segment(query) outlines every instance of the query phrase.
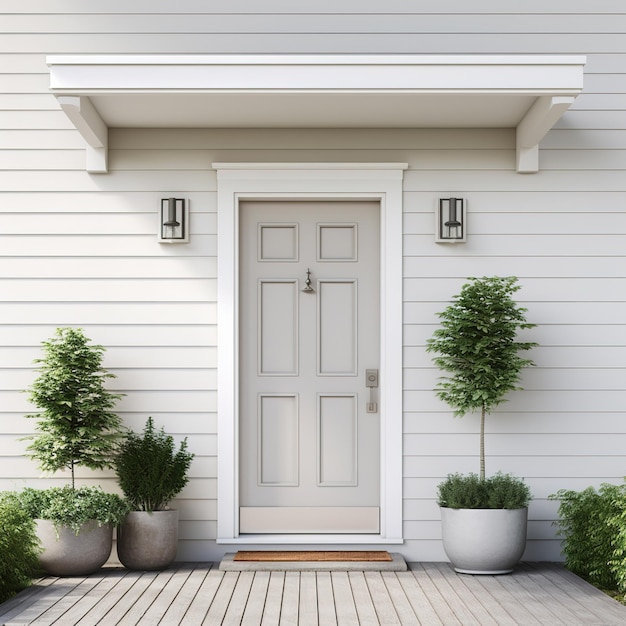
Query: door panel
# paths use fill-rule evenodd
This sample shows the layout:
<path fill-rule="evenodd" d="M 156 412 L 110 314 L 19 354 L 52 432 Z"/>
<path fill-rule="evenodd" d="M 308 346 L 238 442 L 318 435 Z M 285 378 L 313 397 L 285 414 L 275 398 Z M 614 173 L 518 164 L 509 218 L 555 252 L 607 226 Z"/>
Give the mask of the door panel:
<path fill-rule="evenodd" d="M 342 507 L 338 506 L 331 509 L 315 507 L 240 507 L 240 527 L 245 528 L 247 533 L 262 534 L 323 534 L 366 534 L 377 532 L 371 529 L 378 528 L 379 520 L 379 507 Z"/>
<path fill-rule="evenodd" d="M 259 394 L 258 415 L 258 474 L 260 486 L 297 486 L 299 465 L 298 450 L 298 397 L 293 395 L 277 395 Z"/>
<path fill-rule="evenodd" d="M 379 532 L 380 428 L 378 413 L 365 411 L 370 399 L 364 370 L 379 368 L 379 209 L 377 202 L 249 201 L 240 204 L 239 380 L 240 533 L 296 533 Z"/>
<path fill-rule="evenodd" d="M 357 285 L 355 280 L 318 280 L 318 309 L 317 314 L 318 360 L 320 376 L 357 376 Z"/>
<path fill-rule="evenodd" d="M 258 341 L 259 375 L 277 376 L 282 375 L 297 375 L 298 371 L 298 296 L 297 281 L 291 280 L 259 280 L 259 287 L 257 308 L 259 312 L 258 319 Z"/>
<path fill-rule="evenodd" d="M 356 395 L 351 394 L 337 395 L 320 394 L 318 406 L 318 449 L 319 457 L 317 463 L 319 471 L 318 486 L 357 486 L 358 439 L 357 434 L 358 412 Z"/>

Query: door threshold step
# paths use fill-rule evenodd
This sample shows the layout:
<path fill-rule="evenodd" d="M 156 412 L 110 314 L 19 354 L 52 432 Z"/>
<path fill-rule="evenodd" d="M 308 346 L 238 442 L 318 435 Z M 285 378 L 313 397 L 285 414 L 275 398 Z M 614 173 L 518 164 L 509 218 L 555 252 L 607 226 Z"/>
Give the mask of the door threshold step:
<path fill-rule="evenodd" d="M 335 560 L 331 561 L 321 560 L 295 560 L 284 561 L 274 560 L 270 561 L 252 560 L 235 560 L 235 553 L 228 553 L 223 558 L 218 569 L 222 571 L 238 572 L 253 571 L 312 571 L 316 572 L 331 571 L 407 571 L 407 565 L 403 556 L 397 553 L 390 553 L 391 560 Z"/>

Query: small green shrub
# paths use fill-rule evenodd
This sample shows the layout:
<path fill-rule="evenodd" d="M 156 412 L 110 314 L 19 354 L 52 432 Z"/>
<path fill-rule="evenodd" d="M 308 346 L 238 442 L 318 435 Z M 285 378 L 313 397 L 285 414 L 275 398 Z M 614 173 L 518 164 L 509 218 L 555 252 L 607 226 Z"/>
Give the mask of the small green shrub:
<path fill-rule="evenodd" d="M 38 540 L 36 536 L 34 522 L 28 514 L 20 505 L 13 493 L 0 494 L 0 602 L 4 602 L 20 590 L 29 586 L 37 574 L 38 560 L 40 549 Z"/>
<path fill-rule="evenodd" d="M 154 427 L 153 418 L 149 417 L 141 434 L 130 432 L 123 443 L 114 463 L 120 486 L 126 498 L 134 510 L 145 511 L 164 510 L 168 504 L 184 487 L 188 481 L 187 473 L 194 455 L 187 450 L 187 437 L 183 440 L 177 450 L 172 436 L 165 433 L 162 427 L 159 431 Z"/>
<path fill-rule="evenodd" d="M 592 486 L 580 492 L 568 490 L 561 490 L 551 495 L 550 499 L 560 501 L 558 512 L 560 517 L 555 523 L 558 528 L 558 534 L 563 537 L 562 550 L 565 557 L 565 565 L 569 570 L 602 589 L 626 591 L 626 485 L 614 485 L 605 483 L 596 491 Z"/>
<path fill-rule="evenodd" d="M 449 475 L 438 487 L 438 504 L 443 507 L 459 509 L 514 509 L 527 507 L 531 499 L 530 489 L 523 480 L 508 474 L 499 473 L 484 479 L 473 473 L 467 474 L 457 474 Z"/>
<path fill-rule="evenodd" d="M 110 524 L 115 526 L 124 518 L 129 509 L 128 504 L 117 494 L 107 493 L 98 487 L 82 487 L 75 489 L 69 486 L 42 489 L 26 488 L 15 494 L 15 498 L 23 510 L 33 519 L 44 519 L 53 521 L 56 526 L 66 526 L 78 533 L 82 524 L 91 520 L 96 520 L 99 525 Z"/>

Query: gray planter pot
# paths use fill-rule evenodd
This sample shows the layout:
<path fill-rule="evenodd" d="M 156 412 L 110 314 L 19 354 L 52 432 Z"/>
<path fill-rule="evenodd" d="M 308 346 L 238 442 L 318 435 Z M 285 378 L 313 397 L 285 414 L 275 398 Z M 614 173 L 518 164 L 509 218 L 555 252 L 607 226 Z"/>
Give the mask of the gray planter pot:
<path fill-rule="evenodd" d="M 117 543 L 117 549 L 119 560 L 126 568 L 134 570 L 158 570 L 166 568 L 175 560 L 178 546 L 178 510 L 166 510 L 152 512 L 136 511 L 130 512 L 118 528 Z"/>
<path fill-rule="evenodd" d="M 111 553 L 113 529 L 111 525 L 98 526 L 97 521 L 90 521 L 83 525 L 77 535 L 72 529 L 62 526 L 56 529 L 53 522 L 49 520 L 36 519 L 36 532 L 44 550 L 39 559 L 41 568 L 49 574 L 56 576 L 79 576 L 91 574 L 100 569 L 108 559 Z"/>
<path fill-rule="evenodd" d="M 528 508 L 508 510 L 504 509 L 452 509 L 441 506 L 443 543 L 445 551 L 456 572 L 471 574 L 505 574 L 511 572 L 522 557 L 526 543 Z"/>

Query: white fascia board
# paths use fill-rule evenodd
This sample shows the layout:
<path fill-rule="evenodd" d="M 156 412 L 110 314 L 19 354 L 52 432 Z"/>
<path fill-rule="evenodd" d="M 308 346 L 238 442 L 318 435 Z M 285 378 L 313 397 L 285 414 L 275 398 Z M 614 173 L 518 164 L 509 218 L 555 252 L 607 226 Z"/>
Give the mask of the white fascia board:
<path fill-rule="evenodd" d="M 300 94 L 298 98 L 306 98 L 308 94 L 353 94 L 364 97 L 387 94 L 414 96 L 433 94 L 455 97 L 466 94 L 494 95 L 536 99 L 517 127 L 517 150 L 518 172 L 532 172 L 538 170 L 538 143 L 583 89 L 583 68 L 586 59 L 582 56 L 543 55 L 217 55 L 56 55 L 46 58 L 50 69 L 50 90 L 57 98 L 72 96 L 81 98 L 81 108 L 89 109 L 89 96 L 107 95 L 107 99 L 135 94 L 177 94 L 192 99 L 194 94 L 234 94 L 249 98 L 257 94 Z M 100 125 L 87 123 L 87 132 L 101 136 Z M 95 148 L 85 135 L 91 149 L 106 152 L 106 147 Z M 393 115 L 393 107 L 389 107 L 389 115 Z M 167 126 L 167 118 L 160 125 Z"/>
<path fill-rule="evenodd" d="M 212 55 L 152 56 L 88 55 L 84 56 L 51 56 L 47 58 L 51 76 L 50 86 L 53 93 L 79 90 L 83 93 L 162 91 L 208 92 L 219 91 L 342 91 L 408 91 L 412 93 L 530 93 L 571 94 L 582 89 L 581 67 L 584 63 L 584 56 L 468 56 L 388 55 Z"/>

